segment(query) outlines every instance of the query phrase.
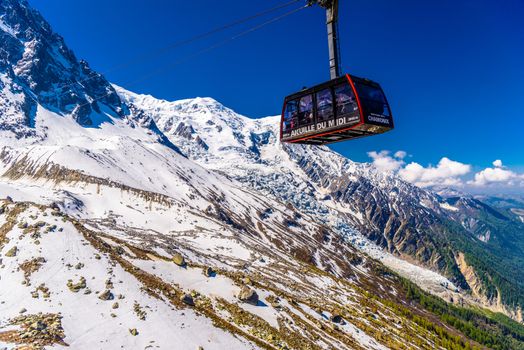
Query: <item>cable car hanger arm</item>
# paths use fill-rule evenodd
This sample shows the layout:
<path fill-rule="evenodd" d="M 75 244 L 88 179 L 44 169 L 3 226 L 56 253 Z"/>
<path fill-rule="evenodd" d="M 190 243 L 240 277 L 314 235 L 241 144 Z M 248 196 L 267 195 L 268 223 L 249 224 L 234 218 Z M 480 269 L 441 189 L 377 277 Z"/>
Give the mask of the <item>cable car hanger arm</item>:
<path fill-rule="evenodd" d="M 340 59 L 340 48 L 338 38 L 338 0 L 308 0 L 308 6 L 318 5 L 326 9 L 327 29 L 328 39 L 329 55 L 330 77 L 332 80 L 341 76 Z"/>

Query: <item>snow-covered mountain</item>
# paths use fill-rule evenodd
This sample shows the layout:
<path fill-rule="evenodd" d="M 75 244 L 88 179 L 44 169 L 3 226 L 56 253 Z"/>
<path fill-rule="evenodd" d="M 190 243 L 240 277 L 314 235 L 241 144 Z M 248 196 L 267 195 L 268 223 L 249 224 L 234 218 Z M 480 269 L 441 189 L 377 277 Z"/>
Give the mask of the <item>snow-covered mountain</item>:
<path fill-rule="evenodd" d="M 185 349 L 323 349 L 448 348 L 475 344 L 480 340 L 458 326 L 463 311 L 456 311 L 454 324 L 443 317 L 442 307 L 450 313 L 460 309 L 442 305 L 438 312 L 420 301 L 448 304 L 426 294 L 393 271 L 416 282 L 422 288 L 460 305 L 483 305 L 482 281 L 464 277 L 461 268 L 473 269 L 458 249 L 452 250 L 442 222 L 453 219 L 448 203 L 431 192 L 424 191 L 368 164 L 355 163 L 326 148 L 283 145 L 278 142 L 276 117 L 254 120 L 239 115 L 209 97 L 170 102 L 132 93 L 112 84 L 75 57 L 62 40 L 26 1 L 0 0 L 0 199 L 0 285 L 0 347 L 31 346 L 38 349 L 68 345 L 72 348 L 172 348 L 174 343 Z M 488 321 L 482 313 L 472 313 L 469 321 L 482 328 Z M 486 332 L 504 332 L 506 325 L 493 320 Z M 497 306 L 501 311 L 519 313 L 502 303 Z M 466 292 L 474 283 L 478 301 Z M 479 239 L 460 231 L 468 239 Z"/>
<path fill-rule="evenodd" d="M 127 104 L 143 111 L 152 118 L 162 132 L 190 158 L 207 169 L 217 171 L 242 183 L 245 187 L 281 201 L 290 203 L 302 213 L 306 213 L 320 223 L 332 229 L 361 250 L 402 274 L 425 285 L 436 277 L 400 261 L 396 257 L 420 263 L 449 277 L 458 287 L 470 290 L 477 301 L 482 305 L 520 318 L 520 308 L 513 298 L 513 291 L 505 291 L 507 286 L 491 285 L 492 276 L 512 265 L 506 261 L 490 262 L 498 256 L 507 256 L 509 261 L 522 255 L 522 224 L 500 222 L 500 214 L 488 205 L 468 196 L 448 198 L 434 192 L 421 189 L 402 180 L 394 174 L 379 171 L 370 164 L 353 162 L 325 147 L 317 147 L 283 144 L 278 143 L 278 116 L 255 120 L 241 116 L 211 98 L 200 98 L 172 102 L 159 100 L 151 96 L 135 94 L 117 86 L 113 86 Z M 468 269 L 485 270 L 489 265 L 496 270 L 483 275 L 466 273 Z M 440 285 L 450 285 L 449 281 L 437 279 Z M 471 256 L 482 256 L 486 261 L 479 261 Z M 517 262 L 511 269 L 518 269 L 521 263 Z M 518 277 L 510 283 L 518 283 Z"/>
<path fill-rule="evenodd" d="M 207 169 L 217 171 L 273 198 L 290 203 L 302 212 L 312 216 L 316 221 L 335 229 L 356 245 L 360 246 L 377 259 L 381 259 L 384 253 L 373 248 L 376 244 L 393 254 L 414 256 L 435 270 L 446 271 L 446 259 L 453 260 L 439 247 L 440 242 L 432 237 L 441 235 L 436 224 L 449 215 L 439 196 L 407 183 L 391 173 L 379 171 L 369 163 L 356 163 L 324 147 L 314 147 L 288 144 L 284 145 L 278 142 L 278 116 L 255 120 L 239 115 L 210 98 L 200 98 L 171 102 L 158 100 L 151 96 L 138 95 L 115 86 L 118 93 L 128 104 L 143 111 L 152 118 L 162 132 L 190 158 Z"/>
<path fill-rule="evenodd" d="M 104 77 L 90 69 L 87 62 L 77 60 L 73 52 L 67 48 L 62 37 L 55 33 L 38 12 L 30 9 L 24 1 L 1 1 L 0 6 L 1 17 L 0 22 L 0 41 L 2 45 L 0 52 L 0 92 L 0 112 L 3 118 L 2 127 L 13 131 L 18 135 L 31 133 L 34 129 L 37 105 L 63 115 L 68 114 L 80 124 L 86 126 L 95 126 L 105 121 L 103 110 L 110 110 L 113 115 L 121 117 L 125 114 L 125 107 Z"/>

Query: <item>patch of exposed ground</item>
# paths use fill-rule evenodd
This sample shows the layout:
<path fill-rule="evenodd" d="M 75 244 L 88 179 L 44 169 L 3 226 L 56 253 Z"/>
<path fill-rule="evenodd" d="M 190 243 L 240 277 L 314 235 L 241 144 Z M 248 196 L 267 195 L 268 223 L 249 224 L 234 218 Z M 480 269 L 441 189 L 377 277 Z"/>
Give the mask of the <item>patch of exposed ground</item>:
<path fill-rule="evenodd" d="M 17 349 L 43 350 L 47 346 L 51 346 L 56 344 L 64 346 L 69 346 L 64 342 L 65 334 L 61 322 L 62 316 L 50 313 L 46 314 L 39 313 L 34 315 L 22 315 L 10 320 L 9 326 L 14 326 L 18 329 L 4 332 L 0 332 L 0 341 L 17 345 Z"/>

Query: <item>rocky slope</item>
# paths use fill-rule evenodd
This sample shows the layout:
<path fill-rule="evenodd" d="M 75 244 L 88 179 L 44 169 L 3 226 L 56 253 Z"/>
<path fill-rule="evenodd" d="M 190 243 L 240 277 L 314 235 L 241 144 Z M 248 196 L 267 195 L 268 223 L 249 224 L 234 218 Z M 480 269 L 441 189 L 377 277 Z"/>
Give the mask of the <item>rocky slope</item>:
<path fill-rule="evenodd" d="M 109 109 L 113 114 L 122 117 L 125 112 L 125 107 L 121 102 L 109 83 L 99 74 L 90 69 L 86 61 L 78 61 L 73 52 L 67 48 L 62 37 L 55 33 L 39 13 L 29 8 L 26 2 L 12 1 L 1 1 L 0 6 L 1 19 L 0 24 L 0 41 L 2 45 L 0 52 L 0 88 L 3 92 L 0 98 L 3 117 L 9 116 L 14 118 L 3 118 L 2 126 L 13 131 L 18 135 L 30 133 L 34 127 L 37 104 L 57 113 L 70 115 L 80 124 L 86 126 L 95 126 L 108 119 L 99 119 L 102 110 Z M 18 111 L 23 113 L 12 113 Z"/>

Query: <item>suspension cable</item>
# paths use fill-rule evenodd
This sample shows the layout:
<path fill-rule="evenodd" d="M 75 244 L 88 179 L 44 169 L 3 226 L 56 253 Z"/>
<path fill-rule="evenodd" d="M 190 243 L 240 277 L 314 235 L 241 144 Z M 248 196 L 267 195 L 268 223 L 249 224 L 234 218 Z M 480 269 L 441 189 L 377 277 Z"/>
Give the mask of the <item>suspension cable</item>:
<path fill-rule="evenodd" d="M 171 69 L 203 54 L 223 46 L 230 42 L 256 31 L 266 26 L 298 12 L 308 7 L 310 5 L 305 5 L 273 18 L 237 34 L 225 40 L 216 43 L 204 49 L 184 57 L 175 62 L 159 68 L 137 79 L 124 83 L 125 86 L 131 86 L 139 82 L 146 80 L 163 72 Z M 78 107 L 83 107 L 110 95 L 114 91 L 110 91 L 105 94 L 97 97 L 88 102 L 81 105 Z"/>
<path fill-rule="evenodd" d="M 159 48 L 149 53 L 138 56 L 102 72 L 103 75 L 112 72 L 117 71 L 148 60 L 166 53 L 172 50 L 206 38 L 218 33 L 239 25 L 269 14 L 289 6 L 302 0 L 292 0 L 271 8 L 227 24 L 213 29 L 209 31 L 196 35 L 187 39 L 181 40 L 164 47 Z M 100 74 L 96 72 L 92 72 L 87 77 L 59 87 L 59 90 L 97 78 Z M 65 91 L 54 96 L 58 98 L 69 93 L 69 91 Z"/>

